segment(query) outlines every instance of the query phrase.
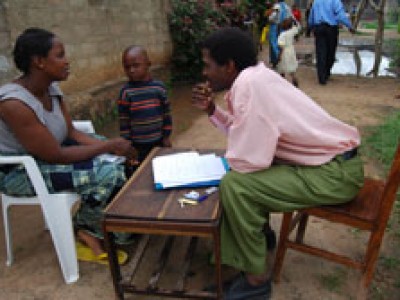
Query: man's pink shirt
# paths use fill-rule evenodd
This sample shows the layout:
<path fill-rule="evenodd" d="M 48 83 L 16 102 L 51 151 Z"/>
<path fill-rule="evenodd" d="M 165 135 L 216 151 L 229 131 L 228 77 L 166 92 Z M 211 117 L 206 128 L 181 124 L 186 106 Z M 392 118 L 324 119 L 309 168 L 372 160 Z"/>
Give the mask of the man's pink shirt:
<path fill-rule="evenodd" d="M 213 124 L 227 134 L 227 150 L 225 156 L 233 170 L 244 173 L 252 172 L 268 168 L 274 160 L 293 165 L 321 165 L 331 160 L 337 155 L 360 145 L 360 136 L 357 129 L 338 120 L 330 115 L 309 97 L 275 72 L 266 67 L 261 61 L 257 66 L 247 68 L 241 72 L 234 82 L 230 90 L 225 96 L 228 106 L 227 111 L 217 106 L 215 112 L 210 118 Z"/>

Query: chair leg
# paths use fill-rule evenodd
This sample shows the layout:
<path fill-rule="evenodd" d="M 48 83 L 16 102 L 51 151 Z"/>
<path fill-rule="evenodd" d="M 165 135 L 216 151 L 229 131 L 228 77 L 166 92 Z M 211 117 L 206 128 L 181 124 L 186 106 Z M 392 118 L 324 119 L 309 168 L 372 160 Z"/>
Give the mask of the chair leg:
<path fill-rule="evenodd" d="M 309 215 L 306 213 L 301 213 L 301 217 L 298 226 L 296 238 L 296 243 L 298 243 L 303 244 L 305 232 L 307 226 Z"/>
<path fill-rule="evenodd" d="M 366 262 L 365 269 L 363 270 L 362 281 L 363 283 L 366 288 L 369 286 L 372 280 L 375 267 L 382 241 L 384 232 L 384 227 L 382 226 L 383 227 L 373 232 L 372 231 L 369 239 L 367 251 L 365 257 L 365 264 Z"/>
<path fill-rule="evenodd" d="M 283 263 L 287 248 L 287 244 L 286 243 L 288 239 L 289 233 L 290 235 L 290 230 L 293 213 L 294 212 L 285 212 L 283 215 L 283 219 L 282 221 L 279 240 L 277 252 L 275 260 L 274 271 L 274 281 L 278 283 L 280 280 L 280 275 Z"/>
<path fill-rule="evenodd" d="M 72 283 L 77 281 L 79 277 L 78 270 L 77 253 L 76 255 L 75 239 L 73 231 L 71 216 L 71 208 L 73 204 L 78 198 L 71 197 L 71 195 L 66 194 L 64 195 L 58 195 L 59 199 L 50 199 L 53 201 L 48 201 L 45 207 L 43 207 L 45 217 L 56 251 L 63 274 L 66 283 Z"/>
<path fill-rule="evenodd" d="M 10 205 L 6 195 L 2 195 L 2 205 L 3 219 L 5 235 L 6 249 L 7 255 L 6 264 L 7 266 L 11 266 L 13 262 L 12 239 L 11 230 L 11 229 L 9 221 L 9 216 L 8 214 Z"/>

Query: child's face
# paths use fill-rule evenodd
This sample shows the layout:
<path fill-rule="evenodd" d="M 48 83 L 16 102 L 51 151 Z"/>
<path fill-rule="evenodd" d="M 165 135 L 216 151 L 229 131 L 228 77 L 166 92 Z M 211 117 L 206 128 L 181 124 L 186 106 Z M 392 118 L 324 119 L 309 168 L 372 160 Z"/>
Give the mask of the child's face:
<path fill-rule="evenodd" d="M 146 81 L 150 79 L 150 75 L 148 71 L 149 69 L 150 63 L 147 56 L 145 54 L 135 51 L 128 51 L 123 58 L 123 67 L 126 75 L 130 81 Z"/>

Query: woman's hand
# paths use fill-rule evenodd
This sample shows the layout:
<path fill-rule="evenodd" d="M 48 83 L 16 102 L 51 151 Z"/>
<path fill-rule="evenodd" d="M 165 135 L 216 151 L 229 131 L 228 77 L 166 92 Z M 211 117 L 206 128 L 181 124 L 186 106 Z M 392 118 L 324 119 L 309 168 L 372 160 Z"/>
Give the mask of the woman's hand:
<path fill-rule="evenodd" d="M 120 137 L 116 138 L 110 139 L 106 141 L 109 147 L 109 152 L 114 154 L 116 155 L 123 156 L 129 159 L 133 158 L 137 158 L 137 152 L 131 145 L 130 141 Z"/>
<path fill-rule="evenodd" d="M 209 115 L 213 114 L 215 109 L 215 105 L 213 97 L 212 90 L 208 83 L 209 82 L 204 83 L 196 84 L 192 90 L 192 105 L 204 111 Z"/>
<path fill-rule="evenodd" d="M 138 154 L 136 149 L 132 147 L 130 141 L 120 137 L 116 138 L 114 138 L 107 141 L 110 145 L 111 149 L 110 148 L 110 152 L 116 155 L 122 156 L 126 157 L 126 163 L 128 167 L 137 166 L 139 163 L 138 158 Z"/>

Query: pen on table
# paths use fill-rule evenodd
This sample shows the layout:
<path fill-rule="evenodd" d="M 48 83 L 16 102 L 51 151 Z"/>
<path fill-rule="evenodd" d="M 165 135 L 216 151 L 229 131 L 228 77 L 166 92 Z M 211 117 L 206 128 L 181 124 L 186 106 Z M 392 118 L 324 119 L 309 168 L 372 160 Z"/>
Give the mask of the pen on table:
<path fill-rule="evenodd" d="M 199 196 L 197 199 L 197 202 L 201 202 L 207 199 L 209 196 L 210 195 L 218 190 L 218 188 L 216 187 L 212 187 L 207 189 L 206 189 L 204 194 Z"/>
<path fill-rule="evenodd" d="M 201 195 L 197 200 L 197 202 L 201 202 L 207 199 L 208 198 L 208 194 L 203 194 L 205 195 Z"/>

